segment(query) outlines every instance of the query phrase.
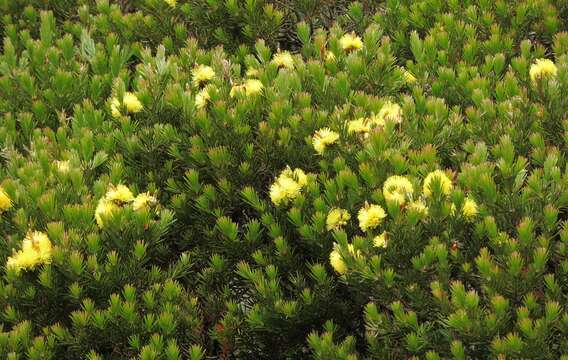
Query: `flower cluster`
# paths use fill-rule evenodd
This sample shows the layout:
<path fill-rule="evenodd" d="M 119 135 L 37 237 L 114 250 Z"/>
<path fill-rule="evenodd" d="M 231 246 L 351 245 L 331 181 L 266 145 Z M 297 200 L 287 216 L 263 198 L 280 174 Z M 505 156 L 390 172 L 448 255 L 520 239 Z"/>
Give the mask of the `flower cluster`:
<path fill-rule="evenodd" d="M 195 87 L 198 87 L 214 79 L 215 75 L 215 71 L 210 66 L 204 65 L 197 65 L 193 70 L 192 82 Z"/>
<path fill-rule="evenodd" d="M 357 217 L 359 222 L 359 226 L 363 232 L 367 232 L 375 228 L 381 224 L 383 220 L 387 217 L 387 213 L 385 211 L 380 205 L 372 204 L 365 204 L 365 206 L 360 209 Z"/>
<path fill-rule="evenodd" d="M 230 97 L 235 97 L 240 94 L 244 94 L 246 96 L 255 96 L 261 94 L 263 90 L 264 86 L 261 81 L 257 79 L 252 78 L 246 80 L 243 84 L 239 85 L 235 85 L 231 88 L 230 93 Z"/>
<path fill-rule="evenodd" d="M 326 127 L 316 131 L 312 139 L 312 143 L 315 150 L 318 154 L 322 155 L 325 151 L 326 147 L 338 141 L 340 137 L 338 133 Z"/>
<path fill-rule="evenodd" d="M 358 36 L 354 33 L 348 33 L 343 36 L 340 40 L 340 45 L 344 51 L 349 52 L 359 50 L 363 48 L 363 43 L 360 37 Z"/>
<path fill-rule="evenodd" d="M 556 65 L 551 60 L 547 59 L 537 59 L 534 64 L 531 65 L 529 75 L 532 81 L 535 82 L 538 80 L 555 77 L 558 71 Z"/>
<path fill-rule="evenodd" d="M 414 190 L 412 183 L 406 178 L 402 176 L 395 176 L 397 175 L 389 177 L 384 183 L 383 188 L 383 192 L 386 202 L 394 202 L 400 205 L 404 205 L 408 199 L 412 197 Z"/>
<path fill-rule="evenodd" d="M 272 63 L 276 65 L 280 68 L 293 69 L 294 67 L 294 60 L 291 54 L 287 51 L 286 51 L 275 53 L 271 61 Z"/>
<path fill-rule="evenodd" d="M 308 182 L 308 178 L 302 169 L 298 168 L 293 170 L 289 167 L 286 167 L 280 174 L 274 183 L 270 187 L 270 198 L 275 205 L 285 204 L 289 201 L 294 199 L 300 195 L 302 188 L 306 186 Z"/>
<path fill-rule="evenodd" d="M 1 213 L 11 208 L 12 206 L 12 201 L 11 199 L 2 187 L 0 187 L 0 213 Z"/>
<path fill-rule="evenodd" d="M 121 107 L 123 106 L 127 113 L 137 113 L 143 110 L 143 105 L 135 94 L 131 92 L 125 92 L 121 101 L 117 97 L 111 99 L 111 113 L 113 117 L 117 118 L 122 116 Z"/>
<path fill-rule="evenodd" d="M 562 96 L 568 82 L 564 72 L 568 58 L 567 10 L 561 2 L 549 0 L 489 3 L 480 1 L 312 1 L 310 6 L 299 6 L 300 1 L 144 0 L 120 4 L 102 0 L 94 6 L 68 6 L 69 0 L 15 2 L 1 1 L 3 42 L 0 57 L 0 240 L 0 307 L 2 311 L 0 358 L 170 359 L 243 358 L 445 359 L 525 358 L 560 359 L 565 355 L 568 252 L 568 140 L 568 98 Z"/>
<path fill-rule="evenodd" d="M 41 264 L 47 264 L 51 262 L 52 249 L 52 245 L 47 235 L 44 232 L 34 231 L 29 233 L 22 241 L 21 249 L 7 259 L 6 267 L 14 269 L 17 271 L 32 269 Z"/>
<path fill-rule="evenodd" d="M 131 204 L 133 210 L 139 210 L 147 208 L 156 204 L 157 201 L 155 197 L 147 193 L 140 193 L 135 197 L 130 189 L 126 185 L 120 184 L 115 186 L 111 186 L 105 195 L 98 202 L 95 212 L 95 220 L 99 227 L 104 227 L 106 218 L 107 218 L 120 209 L 123 205 Z"/>
<path fill-rule="evenodd" d="M 328 214 L 326 220 L 326 224 L 327 230 L 339 229 L 347 224 L 351 217 L 348 211 L 344 209 L 338 208 L 333 208 Z"/>

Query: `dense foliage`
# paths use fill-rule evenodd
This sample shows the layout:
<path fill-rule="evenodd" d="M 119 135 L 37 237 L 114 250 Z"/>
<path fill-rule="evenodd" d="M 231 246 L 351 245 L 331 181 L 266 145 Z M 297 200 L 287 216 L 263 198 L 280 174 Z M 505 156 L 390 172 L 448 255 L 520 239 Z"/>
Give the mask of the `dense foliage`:
<path fill-rule="evenodd" d="M 2 44 L 0 58 L 0 357 L 8 359 L 430 359 L 568 359 L 568 97 L 568 5 L 554 0 L 485 1 L 391 0 L 385 2 L 311 1 L 136 0 L 119 2 L 80 0 L 0 0 Z"/>

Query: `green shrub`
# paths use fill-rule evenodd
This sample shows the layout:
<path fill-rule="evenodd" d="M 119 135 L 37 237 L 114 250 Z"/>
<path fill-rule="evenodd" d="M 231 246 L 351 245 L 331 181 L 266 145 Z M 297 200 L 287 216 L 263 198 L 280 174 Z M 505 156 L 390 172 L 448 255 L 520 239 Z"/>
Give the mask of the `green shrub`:
<path fill-rule="evenodd" d="M 29 30 L 34 36 L 39 33 L 40 12 L 47 10 L 52 11 L 56 22 L 62 24 L 64 31 L 79 36 L 83 28 L 89 29 L 102 42 L 110 33 L 118 37 L 121 44 L 131 45 L 135 42 L 145 45 L 151 44 L 155 46 L 162 44 L 169 50 L 180 49 L 189 35 L 198 39 L 201 46 L 210 47 L 222 45 L 228 49 L 236 50 L 240 46 L 253 47 L 258 38 L 263 38 L 271 46 L 286 49 L 297 49 L 300 45 L 295 24 L 304 21 L 312 28 L 330 27 L 336 20 L 354 29 L 363 30 L 370 21 L 371 15 L 379 9 L 379 3 L 367 0 L 360 3 L 344 0 L 246 0 L 190 0 L 186 1 L 168 0 L 128 0 L 116 2 L 105 0 L 52 0 L 48 1 L 26 0 L 0 0 L 0 9 L 3 15 L 0 25 L 0 35 L 15 33 L 19 30 Z"/>
<path fill-rule="evenodd" d="M 0 63 L 0 239 L 0 310 L 0 355 L 8 359 L 302 359 L 443 359 L 525 358 L 556 359 L 568 356 L 568 238 L 566 209 L 568 205 L 567 146 L 568 37 L 564 5 L 549 1 L 389 1 L 365 13 L 368 4 L 350 4 L 352 25 L 305 21 L 290 31 L 297 34 L 297 52 L 280 51 L 272 32 L 263 32 L 265 19 L 238 12 L 225 23 L 228 32 L 208 43 L 186 36 L 214 34 L 210 26 L 227 17 L 229 2 L 178 2 L 174 8 L 163 2 L 131 3 L 124 8 L 102 2 L 85 2 L 69 15 L 61 2 L 1 2 L 4 38 Z M 249 48 L 237 45 L 259 35 L 266 37 Z M 200 48 L 220 41 L 233 51 Z M 293 13 L 304 14 L 304 9 L 294 2 Z"/>

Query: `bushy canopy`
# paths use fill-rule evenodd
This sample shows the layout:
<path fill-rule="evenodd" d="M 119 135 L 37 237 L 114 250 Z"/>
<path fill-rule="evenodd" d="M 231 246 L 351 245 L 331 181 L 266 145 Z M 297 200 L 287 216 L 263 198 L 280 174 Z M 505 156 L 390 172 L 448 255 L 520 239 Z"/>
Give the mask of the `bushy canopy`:
<path fill-rule="evenodd" d="M 470 359 L 568 359 L 568 161 L 568 7 L 561 1 L 396 1 L 357 3 L 338 1 L 174 1 L 0 0 L 2 45 L 0 63 L 0 357 L 10 359 Z"/>

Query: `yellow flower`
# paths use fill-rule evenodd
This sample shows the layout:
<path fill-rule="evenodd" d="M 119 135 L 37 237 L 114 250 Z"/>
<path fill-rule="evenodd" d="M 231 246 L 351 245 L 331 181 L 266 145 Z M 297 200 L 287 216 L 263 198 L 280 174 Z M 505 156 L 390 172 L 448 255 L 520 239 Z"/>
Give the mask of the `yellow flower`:
<path fill-rule="evenodd" d="M 326 221 L 326 226 L 328 231 L 339 228 L 347 224 L 351 217 L 348 211 L 344 209 L 337 208 L 333 208 L 328 214 Z"/>
<path fill-rule="evenodd" d="M 271 199 L 276 206 L 290 199 L 296 198 L 300 194 L 301 187 L 298 183 L 293 180 L 289 178 L 283 178 L 278 180 L 278 181 L 271 185 L 270 191 L 270 195 Z"/>
<path fill-rule="evenodd" d="M 307 177 L 303 170 L 299 169 L 292 170 L 289 166 L 282 171 L 280 175 L 270 187 L 270 197 L 275 206 L 297 197 L 300 193 L 301 189 L 307 184 Z"/>
<path fill-rule="evenodd" d="M 18 271 L 24 269 L 30 269 L 35 267 L 39 262 L 39 256 L 37 252 L 33 251 L 23 252 L 25 251 L 18 251 L 8 258 L 6 265 L 7 267 L 16 269 Z"/>
<path fill-rule="evenodd" d="M 95 213 L 95 219 L 99 227 L 103 227 L 104 223 L 104 219 L 109 216 L 118 209 L 118 206 L 114 203 L 104 198 L 101 198 L 96 208 Z"/>
<path fill-rule="evenodd" d="M 557 72 L 557 68 L 555 64 L 551 60 L 547 59 L 537 59 L 534 64 L 531 65 L 529 73 L 531 80 L 535 82 L 540 79 L 556 76 Z"/>
<path fill-rule="evenodd" d="M 299 194 L 302 187 L 298 182 L 291 178 L 285 177 L 283 177 L 279 179 L 278 183 L 279 185 L 283 190 L 286 195 L 287 198 L 291 199 L 295 198 Z"/>
<path fill-rule="evenodd" d="M 373 240 L 373 246 L 379 248 L 385 248 L 387 245 L 387 236 L 386 232 L 382 232 L 381 234 L 374 237 Z"/>
<path fill-rule="evenodd" d="M 230 97 L 232 98 L 236 97 L 236 96 L 244 91 L 244 85 L 233 85 L 230 91 Z"/>
<path fill-rule="evenodd" d="M 285 177 L 293 179 L 295 181 L 302 187 L 306 186 L 308 181 L 308 177 L 307 176 L 303 170 L 299 168 L 295 168 L 293 171 L 288 165 L 282 172 L 280 176 L 281 177 Z"/>
<path fill-rule="evenodd" d="M 1 186 L 0 188 L 0 213 L 1 213 L 12 207 L 12 201 L 8 195 Z"/>
<path fill-rule="evenodd" d="M 55 163 L 58 171 L 62 173 L 68 173 L 70 169 L 70 164 L 69 160 L 61 161 L 60 160 L 56 160 Z"/>
<path fill-rule="evenodd" d="M 452 182 L 446 174 L 441 170 L 435 170 L 427 175 L 424 180 L 423 187 L 423 191 L 424 195 L 428 196 L 432 196 L 432 190 L 431 188 L 432 182 L 435 178 L 439 182 L 442 194 L 447 195 L 451 193 L 453 187 Z"/>
<path fill-rule="evenodd" d="M 323 154 L 327 145 L 330 145 L 336 142 L 339 138 L 339 133 L 335 132 L 328 128 L 322 128 L 315 133 L 312 139 L 312 143 L 314 148 L 319 155 Z"/>
<path fill-rule="evenodd" d="M 478 208 L 477 204 L 473 198 L 467 197 L 464 202 L 462 209 L 462 213 L 465 218 L 471 218 L 475 217 L 478 213 Z"/>
<path fill-rule="evenodd" d="M 332 267 L 337 273 L 341 274 L 345 274 L 347 270 L 346 264 L 345 263 L 340 253 L 335 249 L 330 253 L 329 259 Z"/>
<path fill-rule="evenodd" d="M 6 268 L 10 269 L 10 268 L 14 269 L 19 270 L 19 264 L 17 256 L 18 253 L 14 253 L 14 255 L 7 258 L 6 267 Z"/>
<path fill-rule="evenodd" d="M 177 3 L 177 0 L 165 0 L 166 4 L 168 4 L 170 7 L 175 8 Z"/>
<path fill-rule="evenodd" d="M 387 101 L 382 107 L 378 114 L 379 118 L 385 121 L 390 121 L 396 123 L 402 123 L 402 113 L 401 108 L 398 104 Z"/>
<path fill-rule="evenodd" d="M 280 68 L 294 69 L 294 60 L 291 54 L 287 51 L 282 51 L 284 52 L 279 52 L 275 54 L 274 54 L 273 58 L 271 62 L 275 64 Z"/>
<path fill-rule="evenodd" d="M 125 92 L 123 99 L 123 103 L 125 106 L 128 112 L 134 113 L 138 113 L 139 112 L 143 109 L 143 105 L 142 104 L 134 93 L 129 92 Z"/>
<path fill-rule="evenodd" d="M 120 105 L 121 107 L 120 101 L 116 98 L 112 98 L 111 103 L 111 114 L 114 118 L 118 118 L 121 116 L 120 109 Z"/>
<path fill-rule="evenodd" d="M 344 51 L 353 51 L 361 49 L 363 47 L 363 43 L 360 37 L 358 37 L 355 33 L 351 32 L 353 33 L 345 34 L 340 40 L 340 45 Z"/>
<path fill-rule="evenodd" d="M 406 198 L 412 195 L 414 190 L 411 182 L 407 178 L 400 176 L 395 175 L 388 178 L 385 182 L 383 188 L 383 193 L 385 198 L 387 202 L 396 202 L 400 205 L 404 205 L 406 201 Z"/>
<path fill-rule="evenodd" d="M 215 73 L 213 69 L 209 66 L 205 65 L 197 65 L 193 70 L 192 82 L 194 86 L 198 87 L 202 84 L 207 82 L 215 77 Z"/>
<path fill-rule="evenodd" d="M 134 197 L 131 191 L 127 186 L 120 184 L 116 186 L 111 186 L 111 188 L 107 193 L 104 198 L 109 201 L 127 202 L 132 201 Z"/>
<path fill-rule="evenodd" d="M 263 89 L 263 85 L 261 81 L 256 79 L 247 79 L 244 86 L 245 88 L 245 94 L 248 96 L 253 96 L 261 93 Z"/>
<path fill-rule="evenodd" d="M 195 100 L 195 104 L 197 108 L 198 109 L 204 109 L 210 100 L 210 96 L 207 88 L 203 88 L 196 96 Z"/>
<path fill-rule="evenodd" d="M 41 263 L 51 263 L 52 245 L 47 235 L 42 232 L 35 231 L 28 234 L 22 242 L 22 246 L 21 250 L 16 252 L 10 257 L 7 260 L 6 266 L 9 268 L 13 268 L 18 271 L 22 269 L 30 269 Z"/>
<path fill-rule="evenodd" d="M 367 204 L 362 208 L 360 209 L 358 215 L 359 225 L 362 231 L 366 232 L 377 227 L 387 215 L 385 211 L 381 206 L 373 204 L 369 205 Z"/>
<path fill-rule="evenodd" d="M 278 205 L 286 201 L 286 194 L 284 190 L 278 183 L 275 183 L 271 185 L 269 192 L 271 200 L 275 205 Z"/>
<path fill-rule="evenodd" d="M 22 248 L 24 252 L 29 251 L 36 251 L 39 261 L 43 263 L 48 263 L 51 261 L 52 245 L 46 233 L 37 231 L 34 231 L 26 236 L 26 238 L 24 239 Z"/>
<path fill-rule="evenodd" d="M 381 117 L 377 114 L 372 114 L 370 118 L 368 120 L 369 125 L 370 125 L 373 127 L 384 127 L 385 125 L 385 119 Z"/>
<path fill-rule="evenodd" d="M 360 119 L 353 120 L 348 122 L 348 127 L 347 129 L 348 133 L 368 133 L 371 129 L 370 125 L 367 119 L 363 118 L 358 118 Z"/>
<path fill-rule="evenodd" d="M 132 201 L 132 206 L 133 210 L 138 210 L 144 208 L 146 208 L 156 203 L 157 199 L 153 196 L 148 194 L 148 192 L 138 194 Z"/>
<path fill-rule="evenodd" d="M 407 209 L 411 211 L 413 211 L 423 216 L 427 216 L 429 212 L 428 208 L 424 202 L 420 200 L 416 200 L 409 203 Z"/>

